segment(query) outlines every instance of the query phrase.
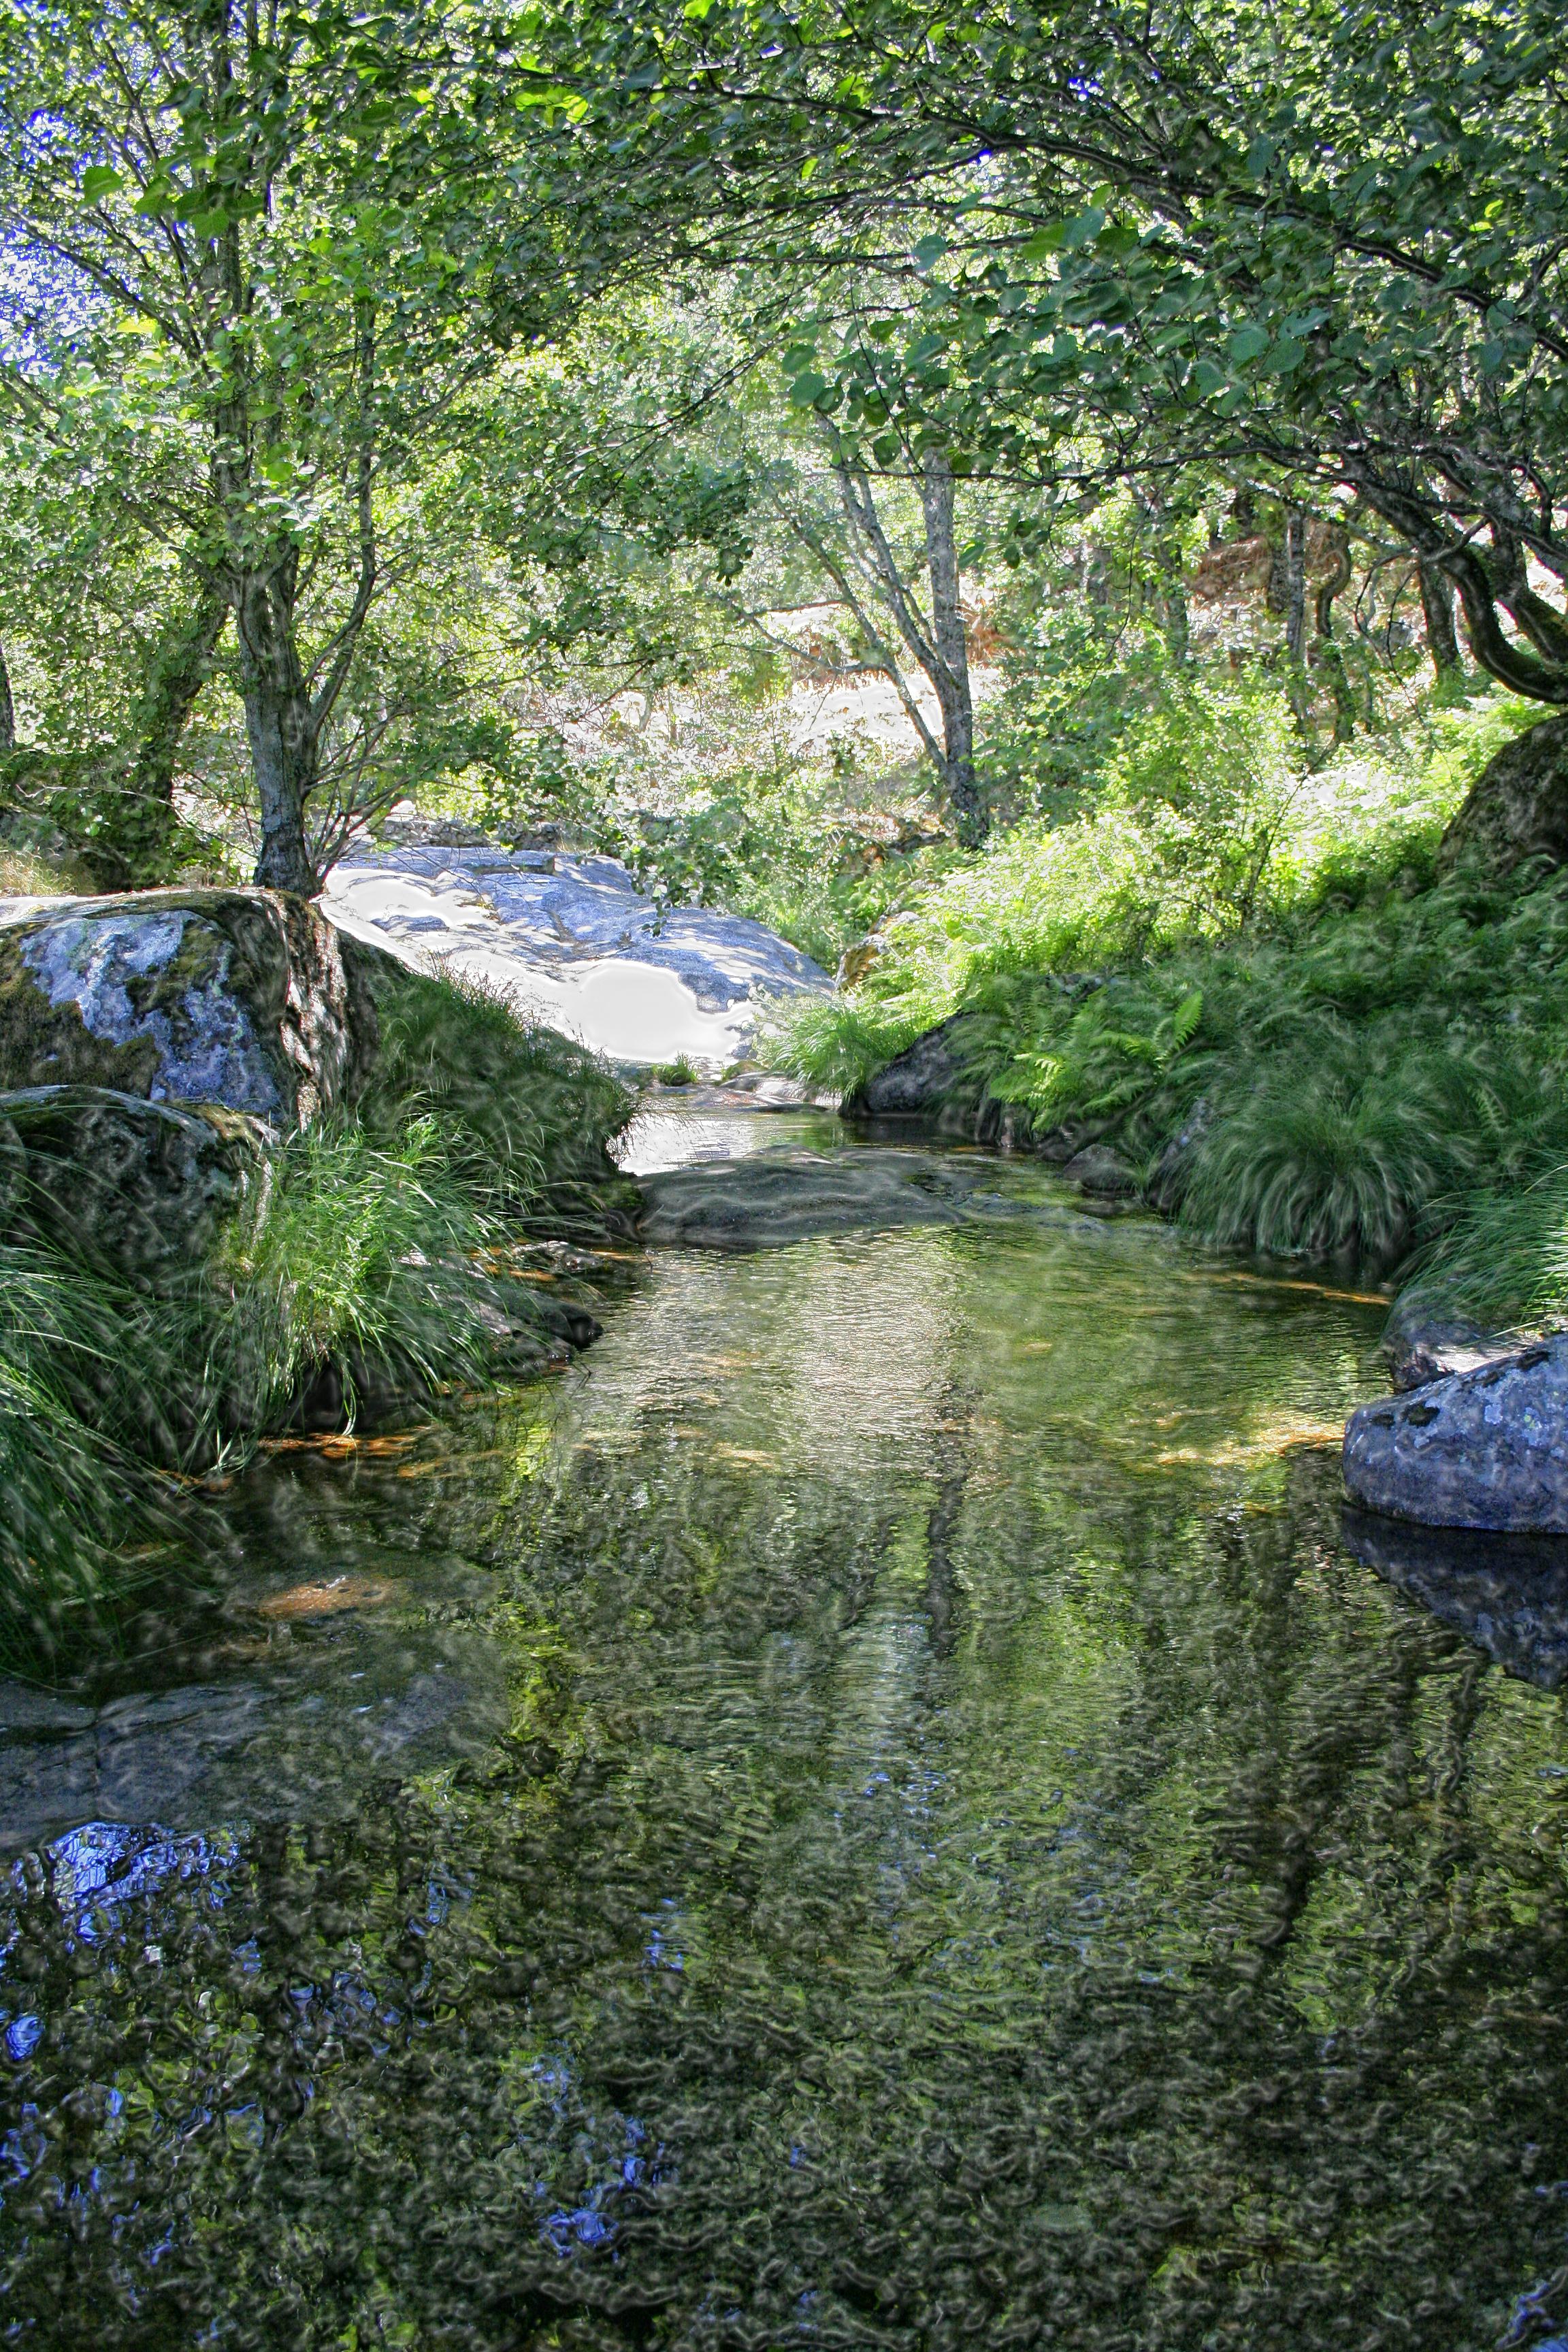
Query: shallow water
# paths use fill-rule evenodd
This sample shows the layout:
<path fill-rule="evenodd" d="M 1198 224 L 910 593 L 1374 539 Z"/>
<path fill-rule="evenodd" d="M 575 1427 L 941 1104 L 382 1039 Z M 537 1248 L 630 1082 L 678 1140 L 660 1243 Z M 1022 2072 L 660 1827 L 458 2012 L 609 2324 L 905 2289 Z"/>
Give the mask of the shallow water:
<path fill-rule="evenodd" d="M 65 1702 L 10 1694 L 0 1806 L 21 1838 L 0 1985 L 5 2343 L 93 2346 L 1073 2347 L 1540 2347 L 1568 2329 L 1568 1729 L 1561 1699 L 1508 1674 L 1344 1548 L 1333 1438 L 1347 1405 L 1376 1385 L 1377 1306 L 1193 1254 L 1152 1222 L 1075 1217 L 1047 1175 L 997 1165 L 997 1190 L 1057 1218 L 815 1242 L 747 1259 L 672 1252 L 653 1261 L 563 1381 L 468 1409 L 405 1446 L 278 1454 L 231 1500 L 243 1547 L 216 1635 Z M 759 1117 L 709 1142 L 751 1148 L 817 1130 Z"/>

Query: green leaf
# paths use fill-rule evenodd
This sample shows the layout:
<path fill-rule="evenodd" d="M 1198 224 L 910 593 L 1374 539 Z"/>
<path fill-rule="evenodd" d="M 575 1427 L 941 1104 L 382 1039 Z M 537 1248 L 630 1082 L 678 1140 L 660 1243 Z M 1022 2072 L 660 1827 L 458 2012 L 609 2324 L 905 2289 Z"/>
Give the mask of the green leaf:
<path fill-rule="evenodd" d="M 86 168 L 82 175 L 82 193 L 89 203 L 98 203 L 105 197 L 121 190 L 125 184 L 122 175 L 114 168 L 101 165 L 93 165 Z"/>
<path fill-rule="evenodd" d="M 1270 339 L 1268 328 L 1254 324 L 1249 324 L 1231 335 L 1229 342 L 1230 353 L 1238 364 L 1245 364 L 1256 358 L 1268 349 Z"/>
<path fill-rule="evenodd" d="M 930 270 L 948 250 L 948 241 L 939 235 L 928 235 L 918 241 L 912 249 L 912 257 L 921 270 Z"/>

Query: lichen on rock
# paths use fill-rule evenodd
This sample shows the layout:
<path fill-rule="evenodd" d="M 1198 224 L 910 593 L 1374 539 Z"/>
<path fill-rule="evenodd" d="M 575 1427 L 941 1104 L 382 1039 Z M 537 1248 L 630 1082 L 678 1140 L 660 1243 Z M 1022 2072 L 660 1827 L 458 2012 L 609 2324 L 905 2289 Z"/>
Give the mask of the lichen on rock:
<path fill-rule="evenodd" d="M 335 929 L 311 906 L 267 891 L 153 892 L 24 905 L 0 924 L 0 1080 L 21 1088 L 66 1083 L 99 1087 L 159 1102 L 220 1103 L 282 1130 L 309 1124 L 324 1110 L 353 1099 L 374 1064 L 379 1036 L 375 1006 L 362 967 L 375 951 L 357 946 L 348 960 Z"/>

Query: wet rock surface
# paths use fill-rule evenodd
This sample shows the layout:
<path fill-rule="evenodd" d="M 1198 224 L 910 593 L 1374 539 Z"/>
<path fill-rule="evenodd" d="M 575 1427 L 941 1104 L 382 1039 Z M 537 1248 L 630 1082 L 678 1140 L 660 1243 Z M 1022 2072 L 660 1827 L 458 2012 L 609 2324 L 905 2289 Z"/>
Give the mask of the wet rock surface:
<path fill-rule="evenodd" d="M 1348 1419 L 1343 1445 L 1343 1480 L 1353 1500 L 1368 1509 L 1433 1527 L 1568 1534 L 1568 1336 L 1531 1345 L 1504 1359 L 1434 1381 L 1405 1396 L 1360 1406 Z"/>
<path fill-rule="evenodd" d="M 984 1162 L 910 1150 L 867 1148 L 828 1153 L 786 1146 L 659 1171 L 640 1179 L 647 1206 L 638 1229 L 645 1243 L 742 1252 L 778 1247 L 816 1235 L 1021 1216 L 1094 1230 L 1093 1223 L 1055 1203 L 1016 1198 L 994 1189 L 994 1177 Z"/>
<path fill-rule="evenodd" d="M 381 943 L 423 968 L 446 961 L 513 989 L 544 1021 L 618 1060 L 643 1064 L 690 1054 L 708 1063 L 732 1061 L 746 1046 L 769 999 L 828 989 L 829 975 L 801 951 L 752 919 L 697 907 L 660 907 L 639 891 L 628 869 L 614 858 L 444 838 L 354 845 L 329 878 L 322 904 L 331 919 L 359 938 Z"/>
<path fill-rule="evenodd" d="M 269 1130 L 258 1120 L 217 1106 L 156 1103 L 103 1087 L 56 1086 L 0 1094 L 0 1164 L 15 1172 L 5 1212 L 135 1279 L 151 1279 L 187 1266 L 210 1253 L 226 1223 L 258 1198 L 266 1181 Z"/>
<path fill-rule="evenodd" d="M 22 902 L 0 916 L 0 1076 L 19 1088 L 66 1083 L 102 1087 L 159 1102 L 222 1104 L 282 1129 L 307 1125 L 322 1111 L 354 1098 L 374 1064 L 380 1036 L 369 982 L 376 961 L 374 949 L 345 951 L 334 928 L 314 906 L 269 891 L 152 891 L 101 898 Z"/>
<path fill-rule="evenodd" d="M 1405 1293 L 1391 1310 L 1380 1348 L 1388 1363 L 1391 1384 L 1396 1393 L 1408 1393 L 1458 1372 L 1470 1371 L 1520 1351 L 1521 1341 L 1489 1330 L 1437 1295 L 1413 1290 Z"/>
<path fill-rule="evenodd" d="M 1062 1166 L 1063 1180 L 1075 1183 L 1087 1193 L 1106 1200 L 1131 1200 L 1142 1191 L 1138 1175 L 1115 1151 L 1097 1143 L 1077 1152 Z"/>

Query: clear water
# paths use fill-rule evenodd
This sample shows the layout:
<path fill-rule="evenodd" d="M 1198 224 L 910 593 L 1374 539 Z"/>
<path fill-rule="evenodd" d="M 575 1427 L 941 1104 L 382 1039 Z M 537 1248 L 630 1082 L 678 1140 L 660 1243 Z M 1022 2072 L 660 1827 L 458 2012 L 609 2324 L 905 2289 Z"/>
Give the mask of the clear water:
<path fill-rule="evenodd" d="M 1376 1306 L 1195 1257 L 1155 1223 L 1059 1219 L 817 1242 L 746 1259 L 670 1253 L 634 1278 L 597 1346 L 560 1382 L 468 1407 L 403 1447 L 277 1454 L 233 1496 L 227 1597 L 195 1637 L 68 1700 L 5 1694 L 0 1811 L 16 1845 L 0 1987 L 0 2342 L 28 2346 L 940 2347 L 1540 2347 L 1568 2331 L 1568 1738 L 1560 1698 L 1513 1676 L 1346 1550 L 1332 1437 L 1347 1405 L 1375 1385 Z M 1003 1190 L 1060 1200 L 1042 1173 L 1000 1171 Z M 740 1146 L 805 1129 L 737 1122 Z"/>

